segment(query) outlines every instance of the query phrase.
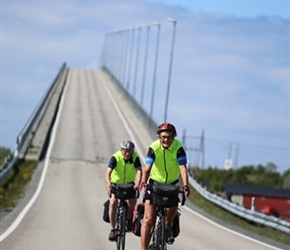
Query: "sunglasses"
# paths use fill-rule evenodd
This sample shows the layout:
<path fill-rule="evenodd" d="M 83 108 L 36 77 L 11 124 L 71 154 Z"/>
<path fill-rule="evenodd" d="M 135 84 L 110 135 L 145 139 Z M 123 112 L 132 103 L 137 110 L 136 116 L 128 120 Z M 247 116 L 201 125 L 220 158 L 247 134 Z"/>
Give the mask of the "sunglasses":
<path fill-rule="evenodd" d="M 135 150 L 122 149 L 120 150 L 123 151 L 125 153 L 133 153 L 134 151 Z"/>
<path fill-rule="evenodd" d="M 167 140 L 173 139 L 173 136 L 167 136 L 163 135 L 158 137 L 162 140 L 169 139 Z"/>

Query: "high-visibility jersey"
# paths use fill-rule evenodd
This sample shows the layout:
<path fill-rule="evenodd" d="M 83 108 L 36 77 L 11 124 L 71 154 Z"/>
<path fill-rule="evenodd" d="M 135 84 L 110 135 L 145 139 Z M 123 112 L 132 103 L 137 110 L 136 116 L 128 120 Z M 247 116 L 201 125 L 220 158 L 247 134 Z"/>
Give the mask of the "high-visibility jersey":
<path fill-rule="evenodd" d="M 180 174 L 180 170 L 179 165 L 182 164 L 186 164 L 186 156 L 182 145 L 180 141 L 175 138 L 169 148 L 165 149 L 159 140 L 154 141 L 150 146 L 154 153 L 154 155 L 152 156 L 147 155 L 146 160 L 146 164 L 152 165 L 149 177 L 157 182 L 162 183 L 171 183 L 175 181 L 179 178 Z"/>
<path fill-rule="evenodd" d="M 111 182 L 114 183 L 118 184 L 134 182 L 136 174 L 137 171 L 135 166 L 135 162 L 138 156 L 139 155 L 135 152 L 134 151 L 130 160 L 126 161 L 125 160 L 120 150 L 118 151 L 112 155 L 116 160 L 116 165 L 113 169 L 110 176 Z"/>

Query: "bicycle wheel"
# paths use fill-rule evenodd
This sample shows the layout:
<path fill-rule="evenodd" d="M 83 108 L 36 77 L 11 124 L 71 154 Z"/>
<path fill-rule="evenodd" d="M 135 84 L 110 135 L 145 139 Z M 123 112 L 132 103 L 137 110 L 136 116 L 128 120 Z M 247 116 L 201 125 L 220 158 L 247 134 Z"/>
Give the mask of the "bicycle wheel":
<path fill-rule="evenodd" d="M 166 245 L 165 227 L 165 217 L 160 217 L 162 218 L 157 218 L 157 222 L 153 232 L 153 240 L 152 249 L 157 250 L 165 250 L 167 249 Z"/>
<path fill-rule="evenodd" d="M 160 221 L 160 228 L 159 226 L 160 233 L 159 231 L 160 239 L 160 250 L 165 250 L 167 249 L 166 244 L 165 226 L 165 217 L 162 217 Z"/>
<path fill-rule="evenodd" d="M 166 242 L 165 226 L 165 218 L 164 216 L 161 220 L 160 231 L 160 237 L 161 241 L 160 248 L 161 250 L 165 250 L 167 249 Z"/>
<path fill-rule="evenodd" d="M 126 232 L 126 219 L 127 209 L 125 208 L 121 208 L 119 215 L 118 214 L 117 227 L 118 236 L 117 243 L 117 250 L 125 250 L 125 246 Z"/>

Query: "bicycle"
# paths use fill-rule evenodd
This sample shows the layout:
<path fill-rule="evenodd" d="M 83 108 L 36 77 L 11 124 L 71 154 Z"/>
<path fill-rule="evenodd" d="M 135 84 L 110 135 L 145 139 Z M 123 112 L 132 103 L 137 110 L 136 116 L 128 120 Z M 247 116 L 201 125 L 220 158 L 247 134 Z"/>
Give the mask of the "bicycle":
<path fill-rule="evenodd" d="M 118 200 L 118 204 L 116 222 L 116 230 L 117 234 L 116 247 L 117 250 L 125 250 L 126 232 L 126 227 L 127 215 L 128 205 L 126 201 L 126 200 L 139 197 L 139 191 L 134 189 L 134 184 L 115 184 L 111 186 L 111 190 L 110 197 L 113 192 Z"/>
<path fill-rule="evenodd" d="M 154 187 L 155 182 L 152 189 L 148 184 L 145 188 L 145 194 L 149 189 L 152 194 L 152 204 L 157 207 L 157 212 L 154 226 L 151 231 L 149 249 L 152 250 L 167 250 L 166 235 L 165 221 L 166 215 L 166 208 L 176 206 L 179 202 L 183 206 L 186 200 L 185 192 L 181 190 L 176 186 L 167 184 L 159 184 L 159 187 Z M 182 194 L 181 202 L 177 195 Z M 145 201 L 145 195 L 143 198 L 143 204 Z"/>

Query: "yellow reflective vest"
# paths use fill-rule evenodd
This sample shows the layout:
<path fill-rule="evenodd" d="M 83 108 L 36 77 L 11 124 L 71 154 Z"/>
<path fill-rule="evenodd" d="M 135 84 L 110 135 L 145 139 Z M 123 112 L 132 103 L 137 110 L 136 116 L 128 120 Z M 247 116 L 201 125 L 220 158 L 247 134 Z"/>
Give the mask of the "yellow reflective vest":
<path fill-rule="evenodd" d="M 155 160 L 152 166 L 149 177 L 157 182 L 162 183 L 167 183 L 169 184 L 175 181 L 179 178 L 180 174 L 180 170 L 179 165 L 177 158 L 177 152 L 180 147 L 182 147 L 182 145 L 180 141 L 176 139 L 174 139 L 172 143 L 168 149 L 164 149 L 161 144 L 162 143 L 158 140 L 154 141 L 150 146 L 153 150 L 155 154 Z"/>
<path fill-rule="evenodd" d="M 126 163 L 122 154 L 121 151 L 118 151 L 112 155 L 116 158 L 117 165 L 116 166 L 111 173 L 110 178 L 112 183 L 115 183 L 120 184 L 134 182 L 136 175 L 137 170 L 136 169 L 134 165 L 134 163 L 138 155 L 136 152 L 133 152 L 132 157 L 133 161 L 131 162 L 129 161 Z"/>

